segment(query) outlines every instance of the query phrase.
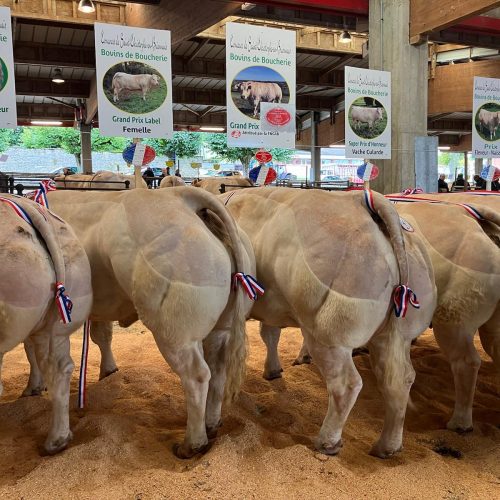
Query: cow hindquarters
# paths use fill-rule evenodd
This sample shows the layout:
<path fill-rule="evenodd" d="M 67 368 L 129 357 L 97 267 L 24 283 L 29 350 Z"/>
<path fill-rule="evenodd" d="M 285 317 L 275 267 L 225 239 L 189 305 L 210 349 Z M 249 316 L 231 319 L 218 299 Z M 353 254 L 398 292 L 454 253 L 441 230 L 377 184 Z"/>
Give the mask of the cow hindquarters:
<path fill-rule="evenodd" d="M 407 338 L 399 331 L 398 322 L 405 321 L 405 318 L 397 318 L 391 315 L 386 326 L 370 340 L 369 347 L 371 365 L 377 379 L 378 385 L 384 399 L 385 413 L 383 429 L 379 439 L 372 448 L 370 454 L 382 458 L 388 458 L 401 450 L 404 420 L 409 397 L 409 392 L 415 377 L 415 373 L 410 360 L 410 354 L 411 338 Z"/>

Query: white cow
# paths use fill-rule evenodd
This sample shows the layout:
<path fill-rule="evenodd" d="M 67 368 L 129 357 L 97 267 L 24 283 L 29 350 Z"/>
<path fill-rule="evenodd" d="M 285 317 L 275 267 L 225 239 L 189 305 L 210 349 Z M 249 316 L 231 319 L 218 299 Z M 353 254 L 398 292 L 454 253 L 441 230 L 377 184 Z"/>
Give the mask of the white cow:
<path fill-rule="evenodd" d="M 147 184 L 142 178 L 137 186 L 135 176 L 133 176 L 103 170 L 92 174 L 83 174 L 61 175 L 55 177 L 56 187 L 60 189 L 75 189 L 116 190 L 127 189 L 126 184 L 127 180 L 129 184 L 128 189 L 134 189 L 135 187 L 147 189 Z"/>
<path fill-rule="evenodd" d="M 122 72 L 118 72 L 113 75 L 112 84 L 113 98 L 114 102 L 119 102 L 119 95 L 122 90 L 129 91 L 141 91 L 143 99 L 145 102 L 147 92 L 160 84 L 160 77 L 155 74 L 139 74 L 135 75 Z"/>
<path fill-rule="evenodd" d="M 141 190 L 113 193 L 56 191 L 49 194 L 50 207 L 72 224 L 90 259 L 94 300 L 91 316 L 93 322 L 92 337 L 102 352 L 101 377 L 117 370 L 111 350 L 111 322 L 115 320 L 126 326 L 139 319 L 150 329 L 162 354 L 181 380 L 186 396 L 188 420 L 184 442 L 175 450 L 178 457 L 187 458 L 206 449 L 209 437 L 214 437 L 220 422 L 222 400 L 225 388 L 227 398 L 231 399 L 237 392 L 244 375 L 246 354 L 245 321 L 251 302 L 241 290 L 231 291 L 232 273 L 236 271 L 251 275 L 254 267 L 253 253 L 250 244 L 244 235 L 240 236 L 233 220 L 219 200 L 209 193 L 188 187 L 179 187 L 175 189 Z"/>
<path fill-rule="evenodd" d="M 257 265 L 257 276 L 267 290 L 264 298 L 256 302 L 250 316 L 262 321 L 261 335 L 269 350 L 263 373 L 267 379 L 279 376 L 281 369 L 276 349 L 281 327 L 293 326 L 302 328 L 306 344 L 327 384 L 328 396 L 328 411 L 316 442 L 317 449 L 326 454 L 337 454 L 342 446 L 342 429 L 363 383 L 350 356 L 353 349 L 369 342 L 373 366 L 385 401 L 386 416 L 381 437 L 372 449 L 372 454 L 381 457 L 391 456 L 401 449 L 404 417 L 414 374 L 409 355 L 411 341 L 428 327 L 435 307 L 435 288 L 432 267 L 423 242 L 415 233 L 402 234 L 399 217 L 392 205 L 379 194 L 372 192 L 375 214 L 371 214 L 364 202 L 364 193 L 329 193 L 322 191 L 263 187 L 236 191 L 220 197 L 252 243 Z M 392 305 L 393 290 L 400 284 L 409 284 L 420 301 L 420 311 L 410 306 L 405 318 L 395 318 Z"/>
<path fill-rule="evenodd" d="M 0 260 L 2 264 L 2 278 L 0 282 L 0 369 L 3 354 L 22 342 L 29 342 L 34 349 L 29 353 L 32 361 L 37 360 L 52 400 L 52 415 L 49 433 L 45 443 L 45 451 L 52 454 L 64 449 L 72 438 L 68 412 L 71 375 L 74 367 L 70 354 L 70 334 L 80 327 L 89 314 L 92 302 L 92 293 L 89 263 L 82 246 L 69 226 L 44 208 L 25 198 L 3 194 L 0 203 Z M 70 323 L 62 324 L 55 300 L 56 282 L 62 282 L 73 304 Z M 26 212 L 33 224 L 28 223 L 16 213 L 6 199 L 16 203 Z M 24 394 L 31 394 L 33 389 L 40 389 L 37 374 L 33 375 Z M 0 395 L 3 390 L 0 382 Z"/>
<path fill-rule="evenodd" d="M 236 176 L 223 178 L 194 180 L 192 183 L 192 187 L 200 187 L 209 192 L 216 195 L 221 194 L 221 187 L 223 183 L 225 192 L 236 190 L 247 187 L 253 187 L 253 183 L 249 178 Z"/>
<path fill-rule="evenodd" d="M 378 107 L 376 108 L 372 108 L 360 106 L 351 106 L 351 117 L 354 123 L 354 128 L 359 129 L 363 123 L 367 124 L 369 129 L 372 130 L 374 124 L 378 121 L 383 119 L 383 108 Z"/>
<path fill-rule="evenodd" d="M 499 119 L 500 112 L 495 112 L 489 111 L 485 109 L 481 109 L 479 112 L 479 123 L 481 131 L 485 128 L 489 133 L 490 140 L 493 140 L 495 138 L 496 132 L 500 122 L 500 117 Z"/>
<path fill-rule="evenodd" d="M 240 95 L 242 99 L 247 100 L 254 106 L 254 111 L 253 115 L 255 118 L 260 111 L 260 102 L 275 102 L 280 103 L 282 99 L 282 88 L 276 83 L 271 83 L 250 81 L 246 81 L 239 84 Z"/>
<path fill-rule="evenodd" d="M 184 186 L 186 185 L 184 181 L 181 177 L 173 175 L 168 175 L 163 177 L 160 183 L 160 188 L 175 187 Z"/>

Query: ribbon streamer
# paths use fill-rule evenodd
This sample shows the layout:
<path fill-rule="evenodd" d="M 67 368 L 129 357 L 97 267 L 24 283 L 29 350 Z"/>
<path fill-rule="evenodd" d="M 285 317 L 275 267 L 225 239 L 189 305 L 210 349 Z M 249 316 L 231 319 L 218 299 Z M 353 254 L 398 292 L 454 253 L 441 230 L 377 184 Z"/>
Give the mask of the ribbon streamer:
<path fill-rule="evenodd" d="M 239 282 L 251 300 L 257 300 L 258 296 L 262 296 L 265 291 L 264 287 L 253 277 L 251 275 L 247 275 L 241 272 L 238 272 L 233 275 L 233 288 L 236 289 Z"/>
<path fill-rule="evenodd" d="M 71 322 L 71 311 L 73 306 L 72 302 L 69 297 L 65 293 L 65 288 L 62 282 L 56 282 L 56 303 L 58 307 L 61 318 L 62 323 L 66 324 Z"/>
<path fill-rule="evenodd" d="M 395 313 L 396 317 L 400 317 L 404 318 L 408 310 L 408 304 L 412 305 L 414 308 L 419 309 L 420 305 L 417 298 L 415 293 L 406 285 L 399 285 L 395 287 L 393 294 L 393 298 Z"/>
<path fill-rule="evenodd" d="M 78 395 L 78 408 L 83 409 L 85 405 L 86 399 L 86 385 L 87 367 L 88 357 L 89 341 L 91 326 L 91 320 L 87 320 L 84 324 L 83 331 L 83 335 L 82 352 L 81 359 L 79 376 Z"/>

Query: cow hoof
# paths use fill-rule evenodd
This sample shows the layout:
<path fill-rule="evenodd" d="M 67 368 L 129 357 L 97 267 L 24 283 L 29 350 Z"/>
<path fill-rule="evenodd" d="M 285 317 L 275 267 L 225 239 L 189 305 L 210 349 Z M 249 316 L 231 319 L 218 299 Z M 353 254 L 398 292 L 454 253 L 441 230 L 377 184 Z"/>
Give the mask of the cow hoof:
<path fill-rule="evenodd" d="M 207 452 L 210 448 L 211 444 L 207 442 L 206 444 L 201 446 L 197 448 L 193 448 L 184 444 L 184 443 L 180 444 L 176 443 L 173 447 L 173 452 L 176 457 L 180 459 L 188 459 L 193 457 L 198 454 L 203 454 Z"/>
<path fill-rule="evenodd" d="M 265 379 L 270 381 L 275 379 L 282 378 L 282 375 L 283 369 L 279 369 L 281 370 L 275 370 L 267 372 L 264 372 L 263 377 Z"/>
<path fill-rule="evenodd" d="M 73 435 L 71 431 L 65 438 L 59 438 L 54 441 L 48 442 L 45 443 L 44 448 L 45 452 L 49 455 L 54 455 L 66 449 L 72 439 Z"/>
<path fill-rule="evenodd" d="M 99 376 L 99 380 L 102 380 L 107 377 L 118 371 L 118 368 L 113 368 L 115 369 L 103 371 Z"/>
<path fill-rule="evenodd" d="M 296 358 L 293 362 L 292 365 L 293 366 L 304 364 L 311 364 L 312 360 L 312 357 L 309 355 L 304 355 L 304 356 Z"/>
<path fill-rule="evenodd" d="M 330 456 L 334 456 L 338 454 L 343 446 L 343 442 L 341 438 L 338 442 L 332 445 L 324 443 L 318 446 L 316 446 L 317 451 L 323 454 Z"/>
<path fill-rule="evenodd" d="M 46 389 L 45 387 L 27 387 L 22 393 L 22 397 L 40 396 Z"/>
<path fill-rule="evenodd" d="M 392 449 L 385 449 L 378 443 L 372 447 L 372 448 L 369 453 L 372 456 L 383 459 L 391 458 L 392 457 L 398 453 L 402 451 L 403 447 L 401 445 L 399 448 L 391 450 Z"/>
<path fill-rule="evenodd" d="M 216 438 L 218 433 L 219 428 L 222 426 L 222 420 L 221 420 L 214 426 L 207 426 L 206 429 L 207 436 L 209 440 L 212 440 Z"/>
<path fill-rule="evenodd" d="M 459 434 L 465 434 L 469 433 L 473 431 L 473 427 L 472 425 L 470 426 L 462 425 L 452 422 L 454 421 L 449 421 L 447 425 L 447 429 L 455 432 Z"/>

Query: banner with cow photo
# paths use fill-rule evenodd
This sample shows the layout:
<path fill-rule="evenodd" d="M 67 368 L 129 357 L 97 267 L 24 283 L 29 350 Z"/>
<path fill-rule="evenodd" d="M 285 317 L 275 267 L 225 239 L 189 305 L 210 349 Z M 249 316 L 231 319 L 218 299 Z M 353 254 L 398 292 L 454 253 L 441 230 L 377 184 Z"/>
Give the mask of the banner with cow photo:
<path fill-rule="evenodd" d="M 120 136 L 136 138 L 170 138 L 173 132 L 171 59 L 171 39 L 169 31 L 127 27 L 100 23 L 95 23 L 96 69 L 99 123 L 100 133 L 106 136 Z"/>
<path fill-rule="evenodd" d="M 274 147 L 295 148 L 296 66 L 296 32 L 291 31 L 234 23 L 226 23 L 227 142 L 229 146 L 244 147 L 260 147 L 269 148 Z"/>
<path fill-rule="evenodd" d="M 17 122 L 16 97 L 15 86 L 12 39 L 11 16 L 10 8 L 5 7 L 0 7 L 0 128 L 17 128 Z"/>
<path fill-rule="evenodd" d="M 350 67 L 345 67 L 345 154 L 347 158 L 380 159 L 391 159 L 391 76 L 390 72 Z"/>
<path fill-rule="evenodd" d="M 474 77 L 472 140 L 472 155 L 479 158 L 485 158 L 500 157 L 500 80 L 498 79 L 479 77 Z"/>

